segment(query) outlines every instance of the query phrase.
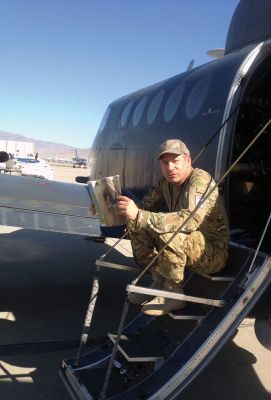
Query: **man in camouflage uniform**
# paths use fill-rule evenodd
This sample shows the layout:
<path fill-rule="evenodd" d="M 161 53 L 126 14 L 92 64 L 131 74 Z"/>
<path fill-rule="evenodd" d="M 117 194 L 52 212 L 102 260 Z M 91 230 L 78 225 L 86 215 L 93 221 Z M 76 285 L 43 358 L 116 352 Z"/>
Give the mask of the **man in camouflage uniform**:
<path fill-rule="evenodd" d="M 159 251 L 191 214 L 204 196 L 214 187 L 215 183 L 211 176 L 206 172 L 191 166 L 190 152 L 181 140 L 174 139 L 165 141 L 160 147 L 158 157 L 163 176 L 160 182 L 146 195 L 141 203 L 137 205 L 126 196 L 119 196 L 118 201 L 119 208 L 128 220 L 128 226 L 133 228 L 130 235 L 135 262 L 145 268 Z M 203 202 L 187 223 L 168 245 L 158 258 L 151 270 L 153 278 L 152 288 L 182 293 L 185 266 L 196 272 L 213 273 L 218 272 L 225 266 L 228 255 L 229 230 L 227 217 L 222 203 L 216 188 L 204 203 Z M 142 311 L 147 314 L 154 315 L 162 315 L 184 307 L 185 302 L 179 300 L 157 297 L 149 301 L 150 297 L 142 294 L 133 293 L 128 296 L 132 303 L 143 304 Z M 169 212 L 156 212 L 166 205 Z"/>

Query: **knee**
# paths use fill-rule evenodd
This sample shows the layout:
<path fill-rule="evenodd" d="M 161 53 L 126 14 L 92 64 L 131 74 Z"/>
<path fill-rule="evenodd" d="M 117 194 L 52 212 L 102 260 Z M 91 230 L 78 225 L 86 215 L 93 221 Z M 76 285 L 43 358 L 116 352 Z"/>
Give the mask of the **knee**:
<path fill-rule="evenodd" d="M 187 236 L 183 243 L 183 250 L 186 254 L 189 259 L 191 260 L 195 260 L 195 261 L 199 260 L 206 251 L 208 246 L 202 233 L 198 231 L 196 231 L 191 233 L 191 234 Z"/>

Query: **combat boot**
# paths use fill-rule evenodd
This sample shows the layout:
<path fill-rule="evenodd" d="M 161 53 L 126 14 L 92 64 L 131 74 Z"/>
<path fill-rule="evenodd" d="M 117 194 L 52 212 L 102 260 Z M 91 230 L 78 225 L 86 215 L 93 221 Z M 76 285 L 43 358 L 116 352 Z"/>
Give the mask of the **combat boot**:
<path fill-rule="evenodd" d="M 161 275 L 157 272 L 155 267 L 151 267 L 151 273 L 153 281 L 149 287 L 149 288 L 154 289 L 160 290 L 163 289 L 165 280 Z M 135 304 L 142 305 L 150 299 L 150 296 L 142 293 L 128 293 L 128 298 L 130 303 Z"/>
<path fill-rule="evenodd" d="M 150 301 L 145 303 L 142 307 L 142 312 L 145 314 L 157 316 L 165 315 L 169 313 L 174 310 L 185 308 L 186 302 L 183 300 L 172 299 L 159 296 L 154 298 Z M 168 280 L 165 280 L 163 290 L 172 292 L 180 294 L 183 294 L 182 284 L 176 284 Z"/>

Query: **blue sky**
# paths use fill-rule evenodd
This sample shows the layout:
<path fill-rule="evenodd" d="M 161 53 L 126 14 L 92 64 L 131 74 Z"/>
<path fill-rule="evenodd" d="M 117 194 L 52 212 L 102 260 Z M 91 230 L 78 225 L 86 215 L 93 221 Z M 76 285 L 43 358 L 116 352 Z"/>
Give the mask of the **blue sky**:
<path fill-rule="evenodd" d="M 90 147 L 106 108 L 114 100 L 133 91 L 168 78 L 184 71 L 191 60 L 195 58 L 195 66 L 211 61 L 206 51 L 213 48 L 224 47 L 229 24 L 238 0 L 64 0 L 2 0 L 0 4 L 0 130 L 21 134 L 32 138 L 66 144 L 76 147 Z"/>

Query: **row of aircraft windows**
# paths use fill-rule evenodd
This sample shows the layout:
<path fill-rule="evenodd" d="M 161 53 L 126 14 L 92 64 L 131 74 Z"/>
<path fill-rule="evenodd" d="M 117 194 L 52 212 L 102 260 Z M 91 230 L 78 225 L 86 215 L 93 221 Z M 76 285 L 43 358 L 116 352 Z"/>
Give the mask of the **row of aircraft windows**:
<path fill-rule="evenodd" d="M 191 91 L 188 97 L 185 110 L 188 118 L 191 119 L 195 117 L 200 110 L 206 98 L 209 91 L 211 81 L 210 77 L 205 77 L 197 82 L 193 89 Z M 148 95 L 144 95 L 135 106 L 135 99 L 132 99 L 127 103 L 122 112 L 120 118 L 120 127 L 126 127 L 131 119 L 133 127 L 139 126 L 148 102 Z M 165 122 L 170 122 L 174 117 L 180 105 L 185 89 L 185 82 L 181 82 L 178 86 L 176 86 L 168 98 L 164 108 L 164 118 Z M 146 122 L 150 125 L 154 122 L 159 112 L 166 91 L 162 88 L 154 97 L 149 104 L 146 113 Z M 110 106 L 106 111 L 100 125 L 99 131 L 102 131 L 105 127 L 111 111 Z M 131 116 L 132 109 L 133 112 Z"/>

